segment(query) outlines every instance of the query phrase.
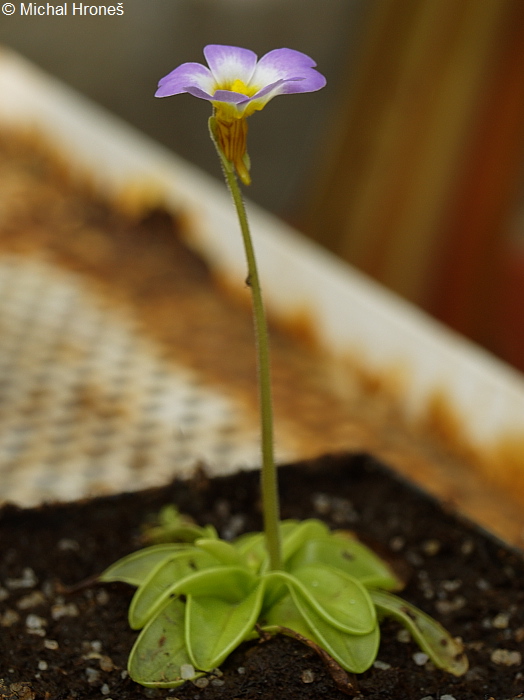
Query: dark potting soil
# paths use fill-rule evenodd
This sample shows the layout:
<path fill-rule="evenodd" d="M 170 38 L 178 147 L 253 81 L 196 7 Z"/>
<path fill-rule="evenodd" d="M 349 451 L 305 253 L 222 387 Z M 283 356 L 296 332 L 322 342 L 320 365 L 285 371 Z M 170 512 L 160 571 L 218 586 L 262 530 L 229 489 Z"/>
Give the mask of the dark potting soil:
<path fill-rule="evenodd" d="M 172 502 L 202 524 L 211 523 L 226 537 L 261 528 L 257 472 L 212 479 L 200 475 L 190 482 L 176 482 L 164 488 L 30 510 L 7 506 L 0 513 L 0 699 L 5 700 L 138 700 L 144 698 L 178 698 L 182 700 L 318 700 L 342 700 L 348 696 L 338 687 L 320 657 L 313 650 L 293 639 L 280 637 L 243 644 L 218 671 L 196 685 L 190 681 L 177 689 L 145 689 L 127 678 L 126 659 L 137 633 L 127 627 L 127 608 L 134 590 L 122 584 L 94 585 L 67 594 L 62 590 L 98 573 L 121 556 L 140 547 L 141 526 L 164 504 Z M 524 565 L 522 556 L 449 512 L 367 456 L 331 456 L 300 466 L 282 467 L 279 472 L 283 518 L 319 517 L 333 527 L 350 529 L 396 564 L 408 581 L 402 596 L 440 620 L 453 635 L 463 638 L 471 669 L 460 679 L 435 669 L 396 623 L 386 621 L 382 626 L 382 641 L 375 666 L 354 680 L 362 697 L 371 700 L 504 700 L 524 697 Z"/>

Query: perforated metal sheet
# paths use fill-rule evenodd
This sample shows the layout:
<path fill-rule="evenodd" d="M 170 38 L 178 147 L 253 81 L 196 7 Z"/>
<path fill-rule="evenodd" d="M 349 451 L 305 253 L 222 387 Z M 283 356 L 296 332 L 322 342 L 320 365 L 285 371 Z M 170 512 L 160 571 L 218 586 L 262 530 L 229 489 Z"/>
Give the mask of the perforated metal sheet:
<path fill-rule="evenodd" d="M 185 474 L 202 461 L 216 473 L 260 464 L 257 421 L 230 398 L 202 384 L 198 375 L 162 359 L 160 348 L 142 334 L 132 314 L 109 306 L 80 277 L 38 260 L 11 256 L 0 259 L 0 499 L 28 506 L 47 500 L 68 500 L 94 494 L 137 489 L 166 482 L 174 473 Z"/>

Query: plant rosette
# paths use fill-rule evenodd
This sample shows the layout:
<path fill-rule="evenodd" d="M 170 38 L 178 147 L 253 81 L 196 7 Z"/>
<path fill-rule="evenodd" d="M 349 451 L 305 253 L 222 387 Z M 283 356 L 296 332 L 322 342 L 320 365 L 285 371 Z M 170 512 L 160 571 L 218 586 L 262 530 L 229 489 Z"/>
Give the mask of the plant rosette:
<path fill-rule="evenodd" d="M 262 533 L 246 534 L 229 543 L 220 539 L 212 526 L 200 527 L 192 524 L 169 505 L 160 513 L 160 524 L 148 533 L 158 543 L 124 557 L 101 574 L 100 582 L 121 581 L 137 587 L 129 611 L 129 623 L 132 629 L 142 630 L 130 654 L 128 669 L 133 680 L 147 687 L 174 687 L 217 668 L 238 645 L 261 635 L 286 634 L 324 649 L 344 670 L 361 674 L 375 662 L 380 640 L 379 619 L 391 615 L 403 624 L 436 666 L 460 676 L 467 670 L 467 660 L 460 645 L 434 619 L 390 592 L 403 586 L 388 564 L 346 531 L 331 532 L 320 520 L 286 520 L 281 523 L 283 570 L 271 570 Z"/>

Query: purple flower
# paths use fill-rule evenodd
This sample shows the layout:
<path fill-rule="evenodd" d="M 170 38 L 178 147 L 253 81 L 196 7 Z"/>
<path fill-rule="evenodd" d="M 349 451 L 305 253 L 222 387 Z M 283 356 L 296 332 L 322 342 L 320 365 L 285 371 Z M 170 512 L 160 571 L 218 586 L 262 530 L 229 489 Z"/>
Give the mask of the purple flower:
<path fill-rule="evenodd" d="M 270 51 L 257 62 L 257 55 L 250 50 L 232 46 L 208 45 L 203 49 L 209 68 L 199 63 L 184 63 L 160 80 L 155 96 L 163 97 L 186 93 L 212 102 L 218 131 L 218 141 L 224 155 L 234 165 L 243 182 L 249 182 L 249 178 L 246 154 L 246 144 L 247 126 L 244 119 L 262 108 L 276 95 L 315 91 L 323 88 L 327 81 L 315 68 L 316 64 L 311 58 L 301 52 L 285 48 Z"/>
<path fill-rule="evenodd" d="M 301 52 L 285 48 L 273 50 L 266 54 L 257 62 L 257 55 L 250 50 L 237 47 L 217 45 L 208 45 L 203 49 L 209 68 L 199 63 L 184 63 L 160 80 L 156 97 L 166 97 L 186 92 L 200 98 L 212 102 L 216 108 L 222 110 L 231 118 L 241 118 L 249 116 L 255 111 L 262 109 L 275 95 L 317 91 L 326 85 L 326 79 L 315 69 L 316 63 L 309 57 Z"/>

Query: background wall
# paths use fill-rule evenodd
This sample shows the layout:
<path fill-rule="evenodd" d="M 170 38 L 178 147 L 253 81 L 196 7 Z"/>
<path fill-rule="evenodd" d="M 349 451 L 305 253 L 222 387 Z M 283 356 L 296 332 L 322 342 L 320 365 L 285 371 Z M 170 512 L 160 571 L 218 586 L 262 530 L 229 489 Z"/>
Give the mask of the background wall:
<path fill-rule="evenodd" d="M 303 230 L 399 294 L 421 306 L 457 330 L 524 370 L 524 235 L 522 211 L 524 146 L 524 2 L 515 0 L 373 0 L 363 38 L 352 65 L 352 87 L 341 105 L 317 185 L 304 207 L 299 223 Z"/>

